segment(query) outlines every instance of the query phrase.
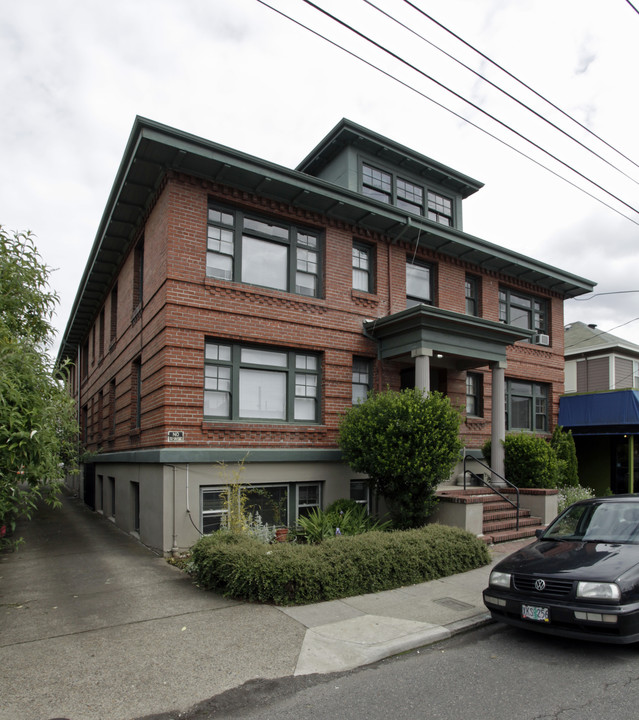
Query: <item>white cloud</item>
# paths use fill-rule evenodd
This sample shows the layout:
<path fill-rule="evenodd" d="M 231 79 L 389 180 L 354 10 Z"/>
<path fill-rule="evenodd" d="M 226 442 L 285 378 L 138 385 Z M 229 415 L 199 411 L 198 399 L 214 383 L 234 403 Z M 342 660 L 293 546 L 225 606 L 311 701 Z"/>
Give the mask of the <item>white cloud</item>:
<path fill-rule="evenodd" d="M 59 269 L 52 279 L 62 298 L 58 325 L 63 329 L 135 116 L 139 114 L 293 168 L 342 117 L 348 117 L 486 183 L 486 187 L 465 202 L 466 231 L 599 283 L 597 290 L 633 289 L 638 227 L 417 95 L 272 12 L 255 0 L 148 0 L 124 1 L 27 0 L 5 6 L 0 23 L 0 64 L 13 70 L 0 76 L 0 150 L 2 158 L 0 223 L 12 229 L 33 229 L 47 263 Z M 639 143 L 634 72 L 639 63 L 638 17 L 624 2 L 604 7 L 596 0 L 565 0 L 549 8 L 547 0 L 434 0 L 426 5 L 430 14 L 634 158 L 639 158 Z M 637 184 L 587 154 L 413 36 L 393 25 L 362 0 L 319 0 L 321 4 L 371 35 L 522 131 L 634 205 Z M 323 17 L 298 0 L 269 0 L 273 5 L 331 36 L 501 137 L 507 133 L 424 78 Z M 374 0 L 379 6 L 520 97 L 523 89 L 399 0 Z M 566 318 L 595 322 L 606 330 L 639 315 L 639 295 L 605 296 L 566 304 Z M 512 135 L 508 141 L 560 174 L 568 171 Z M 526 101 L 542 114 L 568 129 L 568 120 L 529 94 Z M 584 131 L 572 125 L 570 132 L 608 157 L 613 154 Z M 639 167 L 616 155 L 613 161 L 634 178 L 639 178 Z M 618 334 L 639 342 L 639 322 L 620 329 Z M 616 209 L 638 220 L 639 215 L 607 198 Z"/>

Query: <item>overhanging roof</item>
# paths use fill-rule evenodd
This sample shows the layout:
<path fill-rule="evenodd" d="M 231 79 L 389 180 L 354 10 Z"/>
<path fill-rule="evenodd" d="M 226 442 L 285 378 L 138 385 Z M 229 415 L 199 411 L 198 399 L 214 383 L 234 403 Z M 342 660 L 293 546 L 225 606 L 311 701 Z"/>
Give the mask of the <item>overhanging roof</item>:
<path fill-rule="evenodd" d="M 365 322 L 364 327 L 369 335 L 379 341 L 381 356 L 385 358 L 400 357 L 420 348 L 428 348 L 443 355 L 454 357 L 460 368 L 478 366 L 506 360 L 506 348 L 517 341 L 532 338 L 533 331 L 425 305 L 418 305 L 389 316 Z"/>
<path fill-rule="evenodd" d="M 408 172 L 424 178 L 428 181 L 449 189 L 465 198 L 482 188 L 484 184 L 390 139 L 376 133 L 347 119 L 342 119 L 338 124 L 298 166 L 297 170 L 316 176 L 330 161 L 346 147 L 354 147 L 367 154 L 381 159 L 387 164 L 399 167 Z"/>
<path fill-rule="evenodd" d="M 459 231 L 411 214 L 299 171 L 286 168 L 138 116 L 134 124 L 89 256 L 61 343 L 58 359 L 74 355 L 76 347 L 83 342 L 138 231 L 167 171 L 176 170 L 198 177 L 222 183 L 337 219 L 364 229 L 385 234 L 396 241 L 401 239 L 471 263 L 479 268 L 531 283 L 567 298 L 593 291 L 592 282 Z"/>

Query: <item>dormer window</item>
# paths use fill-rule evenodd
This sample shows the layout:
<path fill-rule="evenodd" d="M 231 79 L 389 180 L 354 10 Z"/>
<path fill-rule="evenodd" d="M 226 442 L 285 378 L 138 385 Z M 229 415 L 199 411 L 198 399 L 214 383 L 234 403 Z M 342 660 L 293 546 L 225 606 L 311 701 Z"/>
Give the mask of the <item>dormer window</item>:
<path fill-rule="evenodd" d="M 400 176 L 364 163 L 362 167 L 362 178 L 361 191 L 366 196 L 385 203 L 394 205 L 409 212 L 426 217 L 431 220 L 447 226 L 453 226 L 453 200 L 437 193 Z"/>
<path fill-rule="evenodd" d="M 362 192 L 367 196 L 386 203 L 392 204 L 392 175 L 383 171 L 364 164 L 362 167 Z"/>
<path fill-rule="evenodd" d="M 448 198 L 444 197 L 433 192 L 429 191 L 428 194 L 428 218 L 443 225 L 452 226 L 452 201 Z"/>

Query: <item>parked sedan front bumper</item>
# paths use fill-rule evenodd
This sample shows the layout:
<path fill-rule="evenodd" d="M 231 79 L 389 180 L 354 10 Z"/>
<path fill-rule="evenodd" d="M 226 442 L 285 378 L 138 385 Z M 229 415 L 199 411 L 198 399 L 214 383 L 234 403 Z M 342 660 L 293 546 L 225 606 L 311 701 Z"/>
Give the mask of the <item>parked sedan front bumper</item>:
<path fill-rule="evenodd" d="M 548 634 L 577 639 L 619 644 L 625 644 L 639 642 L 639 602 L 625 605 L 589 604 L 572 600 L 563 601 L 547 597 L 539 597 L 515 593 L 491 586 L 483 592 L 484 603 L 495 620 L 517 627 Z M 524 614 L 524 607 L 528 608 L 527 614 L 532 617 L 536 616 L 543 619 L 525 619 Z M 546 620 L 544 610 L 548 611 Z"/>

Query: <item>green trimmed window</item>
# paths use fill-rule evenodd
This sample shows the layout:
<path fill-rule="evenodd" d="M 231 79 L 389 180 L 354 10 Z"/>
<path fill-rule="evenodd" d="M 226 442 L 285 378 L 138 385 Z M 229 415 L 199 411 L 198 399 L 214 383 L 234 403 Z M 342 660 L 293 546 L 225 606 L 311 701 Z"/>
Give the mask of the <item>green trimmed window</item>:
<path fill-rule="evenodd" d="M 406 284 L 407 308 L 422 304 L 433 305 L 433 267 L 429 264 L 417 262 L 413 262 L 407 258 L 406 271 Z"/>
<path fill-rule="evenodd" d="M 319 297 L 320 237 L 318 232 L 301 226 L 280 222 L 276 222 L 236 209 L 210 204 L 208 210 L 207 255 L 206 274 L 211 277 L 267 287 L 312 297 Z"/>
<path fill-rule="evenodd" d="M 547 302 L 543 299 L 532 296 L 525 293 L 507 288 L 499 288 L 499 320 L 507 324 L 541 333 L 547 333 Z"/>
<path fill-rule="evenodd" d="M 424 216 L 440 224 L 454 226 L 454 219 L 453 215 L 454 203 L 453 199 L 440 194 L 432 189 L 387 170 L 376 167 L 364 162 L 361 167 L 361 191 L 366 196 L 418 215 Z"/>
<path fill-rule="evenodd" d="M 204 419 L 314 423 L 319 420 L 320 359 L 317 354 L 308 354 L 295 351 L 213 342 L 207 342 L 205 346 L 204 389 Z"/>
<path fill-rule="evenodd" d="M 548 430 L 549 385 L 512 379 L 506 379 L 506 430 L 525 430 L 533 432 L 544 432 Z"/>

